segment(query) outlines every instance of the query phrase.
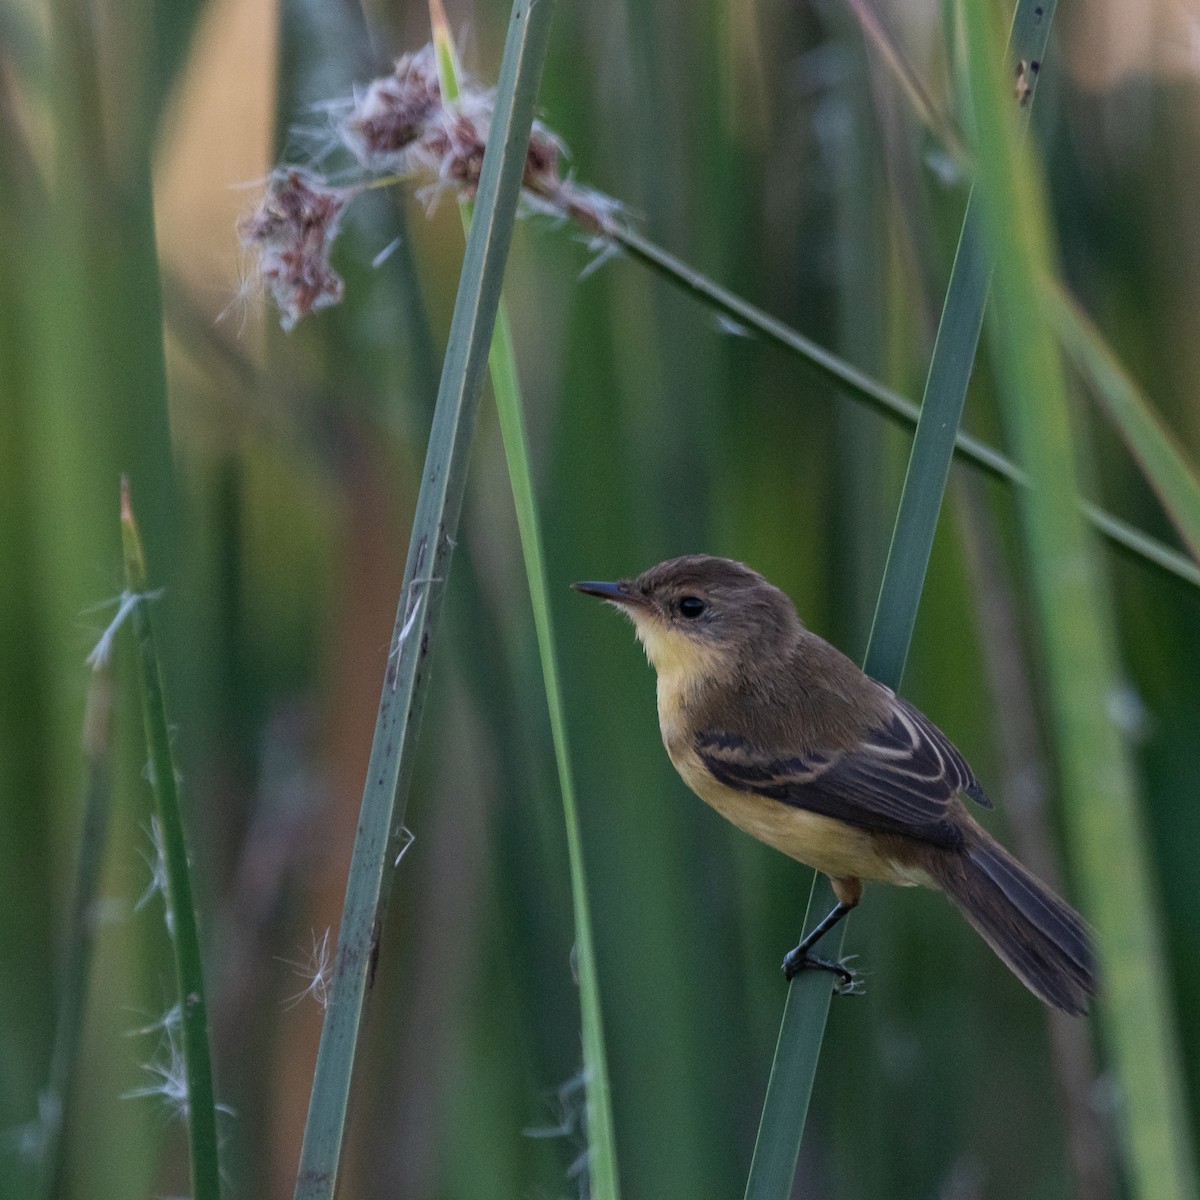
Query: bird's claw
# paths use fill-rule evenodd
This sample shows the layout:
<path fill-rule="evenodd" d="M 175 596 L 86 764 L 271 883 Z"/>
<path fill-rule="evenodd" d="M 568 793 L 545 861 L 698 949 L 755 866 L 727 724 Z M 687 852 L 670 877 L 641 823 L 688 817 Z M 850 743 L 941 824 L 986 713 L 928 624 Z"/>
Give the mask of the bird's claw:
<path fill-rule="evenodd" d="M 783 960 L 782 969 L 786 978 L 790 981 L 804 969 L 818 969 L 827 971 L 835 975 L 837 979 L 833 991 L 838 995 L 861 995 L 864 991 L 863 982 L 847 964 L 856 956 L 849 956 L 835 961 L 818 957 L 805 952 L 798 954 L 793 950 L 788 953 Z"/>
<path fill-rule="evenodd" d="M 841 996 L 860 996 L 865 994 L 865 984 L 862 977 L 852 971 L 849 971 L 850 981 L 846 982 L 839 977 L 834 987 L 834 994 Z"/>

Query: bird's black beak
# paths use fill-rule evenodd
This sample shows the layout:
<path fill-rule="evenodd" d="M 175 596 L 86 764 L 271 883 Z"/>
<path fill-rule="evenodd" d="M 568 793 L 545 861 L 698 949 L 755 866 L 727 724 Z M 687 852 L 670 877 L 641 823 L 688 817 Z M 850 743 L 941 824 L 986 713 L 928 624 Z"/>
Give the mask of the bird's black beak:
<path fill-rule="evenodd" d="M 628 589 L 628 585 L 623 582 L 606 582 L 585 581 L 572 584 L 573 589 L 582 593 L 595 596 L 622 606 L 644 607 L 646 603 L 644 598 Z"/>

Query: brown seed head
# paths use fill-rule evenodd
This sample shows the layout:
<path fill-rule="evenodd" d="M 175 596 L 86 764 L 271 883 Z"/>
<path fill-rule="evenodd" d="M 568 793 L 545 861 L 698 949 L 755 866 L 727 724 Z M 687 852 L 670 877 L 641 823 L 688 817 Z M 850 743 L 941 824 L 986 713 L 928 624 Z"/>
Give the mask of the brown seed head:
<path fill-rule="evenodd" d="M 282 313 L 281 325 L 290 330 L 301 317 L 313 311 L 337 303 L 343 296 L 344 282 L 329 263 L 329 249 L 340 222 L 341 214 L 354 192 L 325 186 L 294 167 L 273 176 L 259 209 L 238 224 L 242 244 L 258 252 L 260 274 Z"/>
<path fill-rule="evenodd" d="M 432 45 L 398 59 L 392 75 L 373 80 L 356 100 L 353 109 L 340 128 L 343 141 L 365 167 L 404 174 L 418 167 L 432 167 L 425 141 L 432 125 L 436 124 L 443 109 Z"/>

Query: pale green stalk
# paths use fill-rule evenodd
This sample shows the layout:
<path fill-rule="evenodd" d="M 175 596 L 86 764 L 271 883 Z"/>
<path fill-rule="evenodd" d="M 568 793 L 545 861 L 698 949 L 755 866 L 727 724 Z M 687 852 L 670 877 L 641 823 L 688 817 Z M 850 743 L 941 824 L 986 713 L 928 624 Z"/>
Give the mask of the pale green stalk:
<path fill-rule="evenodd" d="M 544 566 L 543 545 L 530 468 L 519 381 L 506 307 L 501 299 L 489 356 L 489 365 L 513 495 L 538 642 L 564 814 L 575 925 L 575 958 L 579 983 L 586 1100 L 590 1194 L 598 1200 L 616 1200 L 619 1189 L 609 1081 L 585 867 Z M 452 103 L 459 93 L 459 68 L 452 38 L 439 4 L 430 4 L 434 41 L 442 95 Z M 465 234 L 469 235 L 473 205 L 465 200 L 460 206 Z"/>
<path fill-rule="evenodd" d="M 121 524 L 127 594 L 137 598 L 131 616 L 137 645 L 145 733 L 148 747 L 150 776 L 161 832 L 165 886 L 164 897 L 175 960 L 182 1051 L 187 1097 L 186 1111 L 190 1152 L 192 1193 L 196 1200 L 220 1200 L 220 1174 L 213 1080 L 200 946 L 191 883 L 191 871 L 179 800 L 178 777 L 174 763 L 159 662 L 146 592 L 147 574 L 140 536 L 131 506 L 127 480 L 122 479 Z"/>
<path fill-rule="evenodd" d="M 112 682 L 108 662 L 96 661 L 87 695 L 83 741 L 86 773 L 84 811 L 68 936 L 57 981 L 59 992 L 50 1068 L 40 1112 L 44 1130 L 37 1193 L 40 1200 L 50 1200 L 59 1192 L 66 1155 L 63 1138 L 80 1051 L 95 942 L 95 918 L 111 808 L 110 721 Z"/>

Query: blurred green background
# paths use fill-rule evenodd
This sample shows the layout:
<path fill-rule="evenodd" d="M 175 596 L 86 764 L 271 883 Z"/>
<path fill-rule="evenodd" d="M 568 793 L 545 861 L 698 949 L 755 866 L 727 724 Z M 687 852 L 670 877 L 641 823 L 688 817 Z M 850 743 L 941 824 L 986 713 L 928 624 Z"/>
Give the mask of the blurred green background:
<path fill-rule="evenodd" d="M 252 290 L 233 227 L 274 161 L 304 161 L 322 141 L 323 108 L 429 39 L 423 5 L 158 1 L 139 9 L 99 0 L 2 0 L 0 16 L 0 858 L 0 1197 L 31 1195 L 31 1146 L 50 1052 L 58 967 L 81 823 L 84 662 L 119 595 L 118 475 L 128 472 L 147 544 L 201 908 L 229 1196 L 290 1196 L 320 1023 L 304 966 L 338 914 L 462 245 L 458 214 L 399 190 L 356 201 L 333 260 L 347 278 L 347 301 L 285 335 Z M 741 1194 L 785 992 L 777 963 L 799 934 L 810 873 L 728 828 L 683 788 L 659 744 L 651 673 L 624 622 L 566 589 L 570 580 L 628 575 L 672 554 L 701 550 L 743 558 L 791 593 L 809 626 L 862 657 L 909 440 L 756 338 L 740 336 L 628 259 L 583 274 L 594 255 L 572 230 L 537 218 L 517 227 L 507 286 L 543 517 L 592 893 L 623 1191 L 630 1199 Z M 345 1195 L 374 1199 L 579 1195 L 580 1042 L 564 843 L 540 672 L 495 415 L 484 403 L 407 824 L 416 838 L 400 864 L 355 1102 Z M 622 200 L 654 240 L 905 394 L 919 396 L 968 185 L 842 3 L 661 2 L 558 7 L 541 94 L 543 117 L 570 145 L 576 177 Z M 931 894 L 871 889 L 848 934 L 868 981 L 866 998 L 834 1003 L 796 1193 L 824 1197 L 1115 1197 L 1123 1194 L 1113 1126 L 1117 1096 L 1089 1027 L 1055 1025 L 945 902 Z M 1195 461 L 1200 455 L 1200 223 L 1200 6 L 1173 0 L 1111 1 L 1064 13 L 1041 77 L 1033 132 L 1047 173 L 1064 276 Z M 961 745 L 998 804 L 991 827 L 1029 860 L 1071 876 L 1056 835 L 1053 763 L 1046 758 L 1012 495 L 957 468 L 935 550 L 903 690 Z M 174 1000 L 160 903 L 147 902 L 150 799 L 128 646 L 117 656 L 112 815 L 84 1046 L 68 1122 L 68 1196 L 178 1195 L 188 1188 L 180 1122 L 158 1098 L 127 1098 L 163 1051 L 150 1026 Z M 1200 905 L 1193 854 L 1200 841 L 1200 594 L 1106 548 L 1113 583 L 1192 1111 L 1200 1088 Z M 910 0 L 881 12 L 886 30 L 943 112 L 962 114 L 953 6 Z M 1079 393 L 1093 498 L 1167 541 L 1171 530 L 1116 437 Z M 450 6 L 468 68 L 495 80 L 508 5 Z M 966 412 L 968 429 L 999 439 L 985 344 Z"/>

